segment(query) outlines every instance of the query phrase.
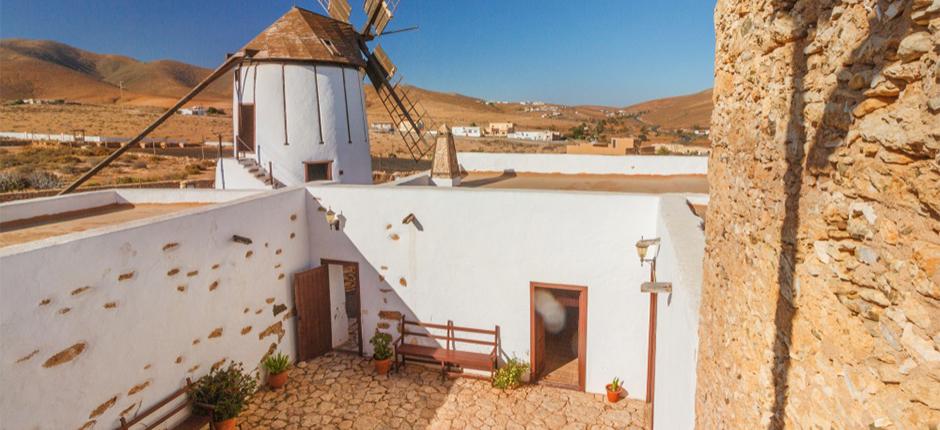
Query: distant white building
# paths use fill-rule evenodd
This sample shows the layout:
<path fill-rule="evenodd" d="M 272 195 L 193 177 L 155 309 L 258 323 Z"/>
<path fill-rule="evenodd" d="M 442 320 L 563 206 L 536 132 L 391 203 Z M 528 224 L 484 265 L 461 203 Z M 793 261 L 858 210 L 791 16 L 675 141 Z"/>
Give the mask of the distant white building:
<path fill-rule="evenodd" d="M 472 126 L 453 127 L 451 130 L 454 136 L 463 137 L 482 137 L 482 131 L 480 127 Z"/>
<path fill-rule="evenodd" d="M 538 141 L 549 141 L 560 140 L 561 136 L 560 133 L 553 131 L 519 131 L 517 132 L 510 133 L 506 136 L 510 139 L 514 139 Z"/>
<path fill-rule="evenodd" d="M 395 131 L 395 127 L 392 123 L 384 122 L 377 122 L 370 124 L 370 129 L 377 132 L 384 133 L 391 133 Z"/>
<path fill-rule="evenodd" d="M 193 106 L 195 107 L 181 109 L 178 111 L 181 115 L 192 116 L 205 116 L 208 112 L 206 108 L 201 106 Z"/>

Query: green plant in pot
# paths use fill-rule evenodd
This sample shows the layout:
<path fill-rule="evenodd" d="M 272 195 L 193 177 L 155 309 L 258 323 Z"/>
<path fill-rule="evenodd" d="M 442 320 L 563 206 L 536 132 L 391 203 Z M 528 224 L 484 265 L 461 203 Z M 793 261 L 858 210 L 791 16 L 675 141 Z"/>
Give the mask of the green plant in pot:
<path fill-rule="evenodd" d="M 492 380 L 492 385 L 496 388 L 505 390 L 510 389 L 514 389 L 522 385 L 522 379 L 529 368 L 529 364 L 514 357 L 510 359 L 494 373 Z"/>
<path fill-rule="evenodd" d="M 268 374 L 268 385 L 273 389 L 280 388 L 286 384 L 288 377 L 288 370 L 290 366 L 290 357 L 279 352 L 274 355 L 269 355 L 262 361 L 262 366 Z"/>
<path fill-rule="evenodd" d="M 207 375 L 195 382 L 189 392 L 191 398 L 193 402 L 193 412 L 198 415 L 209 416 L 214 423 L 214 428 L 218 430 L 234 430 L 236 426 L 236 418 L 247 404 L 251 395 L 256 391 L 257 385 L 256 378 L 244 371 L 241 363 L 230 362 L 227 367 L 214 369 Z"/>
<path fill-rule="evenodd" d="M 391 366 L 391 361 L 393 354 L 391 344 L 392 340 L 392 336 L 386 333 L 381 332 L 377 330 L 374 336 L 370 339 L 370 343 L 373 347 L 374 352 L 373 356 L 376 372 L 383 375 L 387 374 Z"/>
<path fill-rule="evenodd" d="M 606 385 L 607 394 L 607 398 L 609 402 L 614 403 L 618 401 L 621 397 L 623 393 L 622 382 L 618 377 L 615 377 L 610 384 Z"/>

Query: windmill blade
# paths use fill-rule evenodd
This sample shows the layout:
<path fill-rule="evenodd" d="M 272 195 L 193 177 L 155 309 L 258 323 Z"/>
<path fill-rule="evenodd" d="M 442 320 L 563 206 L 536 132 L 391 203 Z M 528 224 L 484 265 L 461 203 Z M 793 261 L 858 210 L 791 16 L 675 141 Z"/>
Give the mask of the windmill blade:
<path fill-rule="evenodd" d="M 428 130 L 432 130 L 427 113 L 414 96 L 398 86 L 401 81 L 400 75 L 397 83 L 393 85 L 389 80 L 397 69 L 381 48 L 377 47 L 375 53 L 369 53 L 363 43 L 361 47 L 367 54 L 366 72 L 390 118 L 397 126 L 400 134 L 413 159 L 417 161 L 429 153 L 431 148 L 425 136 Z"/>
<path fill-rule="evenodd" d="M 375 57 L 379 64 L 385 72 L 385 77 L 388 81 L 396 74 L 397 68 L 385 52 L 379 43 L 376 47 L 373 53 Z"/>
<path fill-rule="evenodd" d="M 347 0 L 330 0 L 326 9 L 329 15 L 334 19 L 347 23 L 350 22 L 351 8 Z"/>
<path fill-rule="evenodd" d="M 398 0 L 365 0 L 364 9 L 367 17 L 366 28 L 363 30 L 370 30 L 376 36 L 381 35 L 393 17 L 399 2 Z"/>

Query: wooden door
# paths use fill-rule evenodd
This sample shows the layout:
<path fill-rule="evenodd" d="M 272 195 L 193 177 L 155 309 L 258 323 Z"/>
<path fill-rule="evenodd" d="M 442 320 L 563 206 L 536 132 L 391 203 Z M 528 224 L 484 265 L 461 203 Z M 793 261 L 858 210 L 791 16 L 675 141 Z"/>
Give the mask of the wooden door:
<path fill-rule="evenodd" d="M 239 125 L 238 136 L 241 145 L 239 149 L 244 151 L 255 152 L 255 106 L 252 104 L 241 104 L 239 107 L 239 114 L 238 121 Z"/>
<path fill-rule="evenodd" d="M 331 350 L 332 344 L 331 311 L 328 269 L 326 265 L 294 274 L 293 283 L 295 304 L 297 311 L 296 325 L 297 341 L 297 355 L 299 361 L 305 361 L 319 356 Z"/>
<path fill-rule="evenodd" d="M 533 359 L 531 360 L 533 381 L 539 377 L 544 369 L 545 346 L 546 342 L 546 333 L 542 316 L 533 310 L 534 315 L 532 319 L 534 327 L 533 328 Z"/>

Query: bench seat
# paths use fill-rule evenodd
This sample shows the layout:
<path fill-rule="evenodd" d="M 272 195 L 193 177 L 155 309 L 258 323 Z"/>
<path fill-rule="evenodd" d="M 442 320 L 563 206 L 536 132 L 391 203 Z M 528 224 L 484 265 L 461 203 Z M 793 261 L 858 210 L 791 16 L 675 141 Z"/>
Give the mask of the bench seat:
<path fill-rule="evenodd" d="M 494 372 L 498 364 L 497 355 L 499 344 L 499 329 L 497 325 L 494 330 L 486 330 L 463 327 L 457 327 L 450 321 L 445 325 L 407 321 L 402 316 L 400 329 L 401 335 L 396 343 L 395 354 L 396 367 L 405 365 L 408 358 L 418 358 L 435 362 L 440 364 L 443 380 L 446 376 L 446 371 L 451 366 L 458 366 L 462 368 Z M 446 346 L 428 346 L 409 343 L 405 343 L 405 336 L 444 340 Z M 456 342 L 490 346 L 494 349 L 489 353 L 462 351 L 456 349 Z M 426 329 L 447 330 L 444 336 L 427 333 L 414 332 L 406 329 L 409 325 L 422 327 Z M 458 337 L 455 332 L 472 333 L 485 335 L 494 337 L 492 341 L 487 341 Z"/>

